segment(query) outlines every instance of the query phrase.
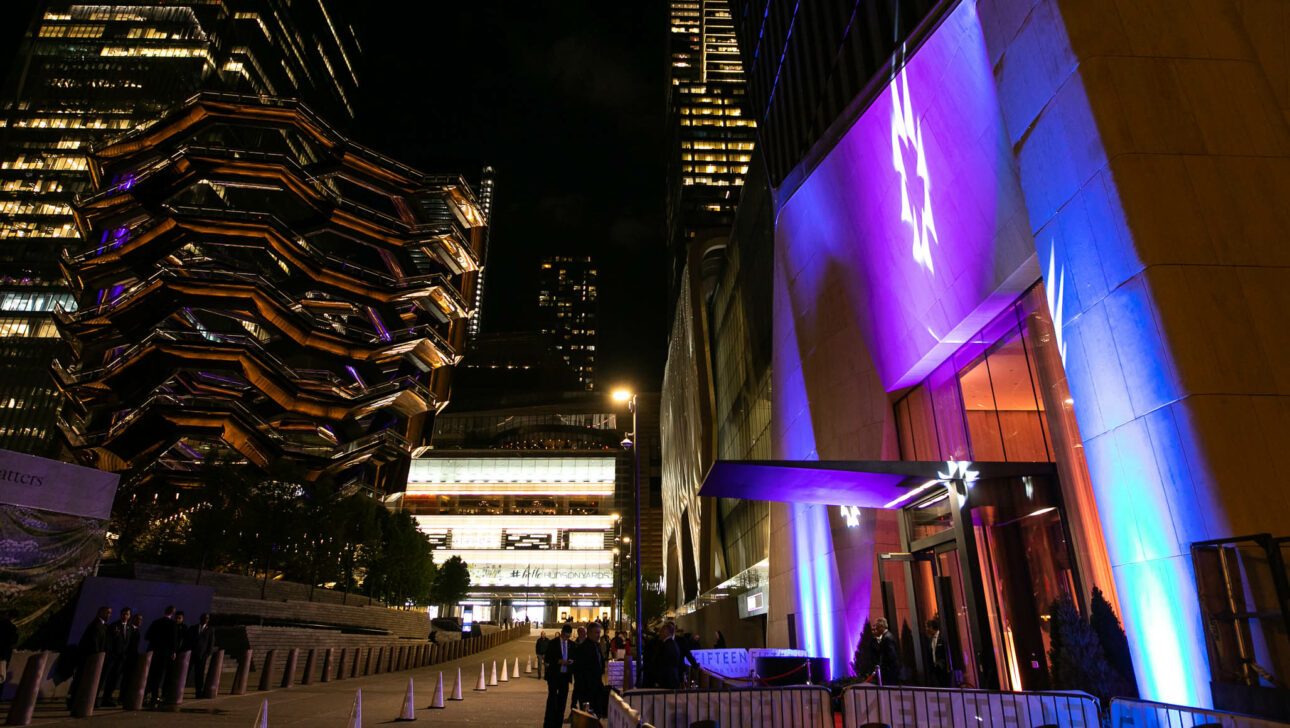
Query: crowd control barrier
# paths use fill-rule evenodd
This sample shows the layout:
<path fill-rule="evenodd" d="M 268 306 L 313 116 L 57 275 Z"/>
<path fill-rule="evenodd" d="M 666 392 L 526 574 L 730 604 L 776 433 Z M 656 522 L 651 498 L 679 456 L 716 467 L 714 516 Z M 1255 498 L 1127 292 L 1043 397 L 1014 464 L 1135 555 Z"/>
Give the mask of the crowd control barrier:
<path fill-rule="evenodd" d="M 1290 723 L 1251 716 L 1132 699 L 1114 698 L 1110 704 L 1110 728 L 1197 728 L 1201 726 L 1220 726 L 1224 728 L 1286 728 Z"/>
<path fill-rule="evenodd" d="M 833 728 L 834 722 L 830 693 L 826 688 L 818 686 L 788 686 L 776 688 L 746 688 L 712 691 L 630 690 L 623 697 L 630 708 L 639 713 L 639 719 L 658 728 L 686 728 L 698 721 L 710 720 L 721 726 L 742 726 L 746 728 Z"/>
<path fill-rule="evenodd" d="M 1099 704 L 1093 696 L 1080 692 L 1004 692 L 964 689 L 935 689 L 911 687 L 881 687 L 861 685 L 845 689 L 842 700 L 845 728 L 854 728 L 872 723 L 886 724 L 892 728 L 921 728 L 925 726 L 943 726 L 947 728 L 1029 728 L 1036 726 L 1057 726 L 1061 728 L 1100 728 Z"/>

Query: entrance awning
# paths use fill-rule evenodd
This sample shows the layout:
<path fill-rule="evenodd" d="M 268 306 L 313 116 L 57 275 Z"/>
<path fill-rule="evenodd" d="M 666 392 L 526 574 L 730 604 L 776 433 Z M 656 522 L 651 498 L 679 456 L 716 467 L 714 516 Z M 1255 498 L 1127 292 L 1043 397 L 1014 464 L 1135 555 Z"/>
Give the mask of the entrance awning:
<path fill-rule="evenodd" d="M 700 496 L 797 503 L 858 506 L 868 508 L 899 508 L 943 481 L 943 475 L 962 477 L 962 472 L 973 473 L 968 479 L 987 480 L 1053 475 L 1056 471 L 1053 463 L 1035 462 L 970 462 L 948 463 L 943 461 L 718 461 L 710 469 L 699 491 Z"/>

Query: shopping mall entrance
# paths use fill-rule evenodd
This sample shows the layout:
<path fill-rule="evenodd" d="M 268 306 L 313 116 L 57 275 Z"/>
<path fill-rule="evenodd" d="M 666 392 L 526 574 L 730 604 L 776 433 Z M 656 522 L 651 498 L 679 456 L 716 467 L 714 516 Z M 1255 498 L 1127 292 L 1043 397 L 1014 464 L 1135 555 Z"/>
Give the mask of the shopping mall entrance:
<path fill-rule="evenodd" d="M 1055 471 L 1041 472 L 1045 466 L 1036 463 L 1035 474 L 975 481 L 953 480 L 941 482 L 910 499 L 898 512 L 902 552 L 879 554 L 882 611 L 901 646 L 902 682 L 922 685 L 1014 690 L 1048 689 L 1049 607 L 1058 597 L 1067 596 L 1077 601 L 1081 594 Z"/>

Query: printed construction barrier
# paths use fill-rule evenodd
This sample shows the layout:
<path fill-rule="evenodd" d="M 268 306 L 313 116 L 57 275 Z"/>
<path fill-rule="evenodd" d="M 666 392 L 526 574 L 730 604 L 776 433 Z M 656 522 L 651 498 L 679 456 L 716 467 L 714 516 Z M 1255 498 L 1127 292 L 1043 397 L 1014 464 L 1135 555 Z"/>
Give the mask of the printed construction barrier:
<path fill-rule="evenodd" d="M 1100 728 L 1098 701 L 1089 694 L 1078 692 L 1007 692 L 961 689 L 933 689 L 909 687 L 881 687 L 862 685 L 848 688 L 842 695 L 844 726 L 852 728 L 870 723 L 882 723 L 894 728 L 920 728 L 924 726 L 942 726 L 960 728 L 1029 728 L 1033 726 L 1059 726 L 1063 728 Z"/>

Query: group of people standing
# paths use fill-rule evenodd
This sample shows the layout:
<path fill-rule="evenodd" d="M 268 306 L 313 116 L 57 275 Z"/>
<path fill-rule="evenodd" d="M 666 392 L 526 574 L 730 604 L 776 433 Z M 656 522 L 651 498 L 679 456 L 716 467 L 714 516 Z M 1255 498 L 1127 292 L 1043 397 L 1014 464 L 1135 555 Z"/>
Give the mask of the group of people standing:
<path fill-rule="evenodd" d="M 132 674 L 141 655 L 140 644 L 146 641 L 147 651 L 153 653 L 145 688 L 145 705 L 155 705 L 159 700 L 167 680 L 174 670 L 176 657 L 183 652 L 190 652 L 187 682 L 195 686 L 198 697 L 203 697 L 206 666 L 216 647 L 209 614 L 202 614 L 196 624 L 184 625 L 185 613 L 170 606 L 142 632 L 143 615 L 134 613 L 130 607 L 123 607 L 117 620 L 113 622 L 111 606 L 102 606 L 85 630 L 75 648 L 69 655 L 75 667 L 68 699 L 76 695 L 84 678 L 84 667 L 87 657 L 104 652 L 105 657 L 97 691 L 97 706 L 114 708 L 124 697 L 127 676 Z"/>
<path fill-rule="evenodd" d="M 548 639 L 544 632 L 540 634 L 537 649 L 540 659 L 540 672 L 544 672 L 548 687 L 548 697 L 545 711 L 544 728 L 558 728 L 563 723 L 572 685 L 574 706 L 588 704 L 597 715 L 607 714 L 608 688 L 604 680 L 610 643 L 602 639 L 603 626 L 600 622 L 591 621 L 584 627 L 578 627 L 578 640 L 573 637 L 573 624 L 565 623 L 555 639 Z"/>

